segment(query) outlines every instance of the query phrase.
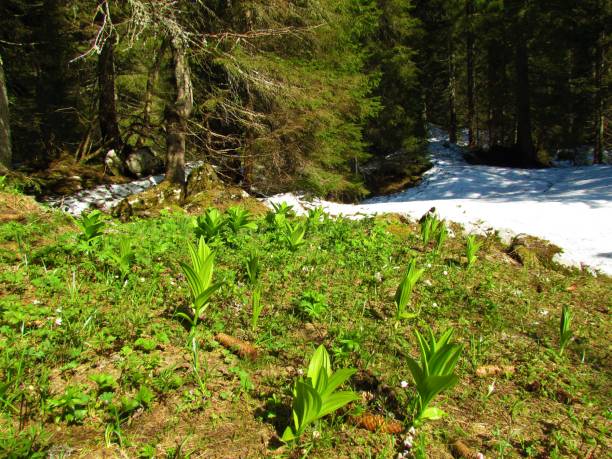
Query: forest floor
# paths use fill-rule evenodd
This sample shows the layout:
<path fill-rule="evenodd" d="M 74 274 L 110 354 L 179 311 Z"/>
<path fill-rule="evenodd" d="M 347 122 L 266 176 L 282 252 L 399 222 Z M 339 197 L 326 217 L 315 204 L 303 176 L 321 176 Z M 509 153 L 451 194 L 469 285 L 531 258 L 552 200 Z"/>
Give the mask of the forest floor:
<path fill-rule="evenodd" d="M 470 231 L 498 231 L 503 239 L 508 240 L 512 235 L 527 234 L 547 240 L 564 249 L 557 259 L 562 263 L 574 266 L 588 266 L 612 275 L 612 166 L 559 167 L 543 169 L 523 169 L 470 165 L 464 160 L 461 148 L 448 145 L 446 136 L 441 130 L 433 129 L 429 144 L 430 155 L 434 167 L 424 174 L 423 181 L 417 186 L 393 195 L 373 198 L 358 205 L 339 204 L 320 200 L 308 201 L 290 193 L 270 197 L 269 202 L 288 202 L 301 211 L 321 205 L 331 215 L 357 216 L 397 212 L 417 219 L 433 206 L 442 218 L 462 224 Z"/>
<path fill-rule="evenodd" d="M 42 207 L 29 198 L 7 189 L 0 191 L 0 417 L 0 457 L 259 458 L 395 458 L 400 453 L 419 458 L 484 457 L 602 458 L 610 451 L 610 318 L 612 278 L 557 265 L 538 253 L 529 259 L 524 251 L 512 250 L 492 233 L 477 238 L 482 245 L 472 266 L 466 263 L 466 236 L 458 225 L 450 224 L 450 237 L 440 246 L 423 240 L 418 222 L 391 215 L 350 220 L 313 213 L 308 217 L 293 216 L 287 209 L 268 214 L 234 232 L 227 225 L 208 242 L 216 254 L 212 280 L 224 282 L 194 327 L 178 313 L 189 312 L 190 291 L 180 263 L 189 263 L 189 243 L 195 241 L 193 217 L 179 211 L 124 223 L 105 217 L 103 226 L 84 232 L 67 214 Z M 335 369 L 357 369 L 343 388 L 356 392 L 356 401 L 310 425 L 297 443 L 284 445 L 279 438 L 291 422 L 292 388 L 320 344 L 328 349 Z M 409 356 L 420 359 L 414 332 L 431 326 L 436 336 L 453 327 L 453 341 L 464 346 L 455 370 L 459 383 L 436 397 L 431 404 L 447 414 L 418 427 L 408 449 L 404 441 L 415 414 L 416 389 L 407 362 Z M 409 300 L 406 313 L 398 316 L 393 297 L 411 259 L 424 271 Z M 560 353 L 559 323 L 562 306 L 568 306 L 573 316 L 570 327 L 572 338 Z M 242 357 L 229 348 L 221 332 L 243 340 Z M 259 261 L 260 275 L 252 281 L 245 266 L 254 255 Z M 259 288 L 263 310 L 257 321 L 252 314 Z M 293 230 L 306 229 L 303 239 Z"/>

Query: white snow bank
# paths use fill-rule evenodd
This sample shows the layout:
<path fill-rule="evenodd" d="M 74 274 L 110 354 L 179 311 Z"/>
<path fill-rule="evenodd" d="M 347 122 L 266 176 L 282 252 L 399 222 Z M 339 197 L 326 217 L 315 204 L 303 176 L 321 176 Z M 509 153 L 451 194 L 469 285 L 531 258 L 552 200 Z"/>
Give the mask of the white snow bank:
<path fill-rule="evenodd" d="M 558 258 L 561 263 L 577 266 L 588 266 L 612 275 L 612 166 L 569 167 L 544 169 L 517 169 L 468 165 L 456 147 L 445 147 L 445 138 L 438 132 L 433 132 L 429 148 L 434 167 L 425 174 L 422 183 L 418 186 L 390 196 L 373 198 L 358 205 L 341 204 L 318 200 L 308 202 L 293 194 L 280 194 L 267 199 L 267 203 L 286 201 L 301 212 L 320 205 L 331 215 L 342 215 L 353 218 L 382 213 L 400 213 L 417 219 L 434 206 L 442 218 L 463 224 L 468 231 L 482 231 L 497 230 L 503 235 L 527 234 L 546 239 L 565 250 Z"/>
<path fill-rule="evenodd" d="M 84 212 L 97 208 L 106 211 L 110 211 L 128 196 L 139 193 L 159 184 L 164 179 L 164 175 L 148 176 L 142 179 L 123 184 L 100 185 L 94 188 L 80 191 L 70 196 L 52 197 L 42 200 L 51 206 L 56 207 L 75 216 L 79 216 Z M 203 164 L 203 160 L 186 163 L 185 171 L 187 175 L 195 168 Z"/>

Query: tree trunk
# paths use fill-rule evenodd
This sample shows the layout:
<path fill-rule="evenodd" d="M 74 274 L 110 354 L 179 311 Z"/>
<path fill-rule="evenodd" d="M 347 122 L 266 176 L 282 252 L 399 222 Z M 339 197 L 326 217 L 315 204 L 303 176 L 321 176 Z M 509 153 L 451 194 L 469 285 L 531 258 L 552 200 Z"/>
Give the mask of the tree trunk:
<path fill-rule="evenodd" d="M 114 55 L 114 46 L 115 34 L 112 32 L 104 42 L 103 46 L 98 59 L 99 119 L 101 135 L 102 141 L 104 145 L 114 149 L 120 156 L 123 144 L 120 134 L 116 108 L 115 62 Z M 99 12 L 96 21 L 102 24 L 110 19 L 105 17 L 108 13 L 108 5 L 105 0 L 99 0 Z"/>
<path fill-rule="evenodd" d="M 167 45 L 167 41 L 163 40 L 156 56 L 153 66 L 149 71 L 147 81 L 143 113 L 143 118 L 144 132 L 148 135 L 150 131 L 151 116 L 154 90 L 158 80 L 163 59 Z"/>
<path fill-rule="evenodd" d="M 603 30 L 599 34 L 596 49 L 595 75 L 596 97 L 596 113 L 595 134 L 594 157 L 594 163 L 600 165 L 603 161 L 604 142 L 605 126 L 605 107 L 604 86 L 603 77 L 605 73 L 604 44 L 605 36 Z"/>
<path fill-rule="evenodd" d="M 467 99 L 468 111 L 467 115 L 468 135 L 468 147 L 473 149 L 476 145 L 475 124 L 475 92 L 474 69 L 474 35 L 472 23 L 472 18 L 474 11 L 474 7 L 473 0 L 466 0 L 466 9 L 467 31 L 466 41 L 467 89 Z"/>
<path fill-rule="evenodd" d="M 524 6 L 525 0 L 514 0 L 507 2 L 512 20 L 515 45 L 515 59 L 516 85 L 515 91 L 516 111 L 516 146 L 520 153 L 522 161 L 527 165 L 532 165 L 537 163 L 535 148 L 533 143 L 532 132 L 530 106 L 529 58 L 526 34 L 525 31 L 524 20 L 521 16 L 521 10 Z"/>
<path fill-rule="evenodd" d="M 189 65 L 184 44 L 179 37 L 173 37 L 170 43 L 172 55 L 174 75 L 172 80 L 175 97 L 174 103 L 166 108 L 167 133 L 166 137 L 167 151 L 166 180 L 171 183 L 185 185 L 185 152 L 187 123 L 193 108 L 193 96 Z"/>
<path fill-rule="evenodd" d="M 456 101 L 456 80 L 455 57 L 452 43 L 449 39 L 448 74 L 448 86 L 449 120 L 448 132 L 449 136 L 449 141 L 452 145 L 457 143 L 457 124 Z"/>
<path fill-rule="evenodd" d="M 527 45 L 524 36 L 521 35 L 517 40 L 516 55 L 516 70 L 517 82 L 516 93 L 517 139 L 517 145 L 526 164 L 532 164 L 536 162 L 535 150 L 532 137 L 530 106 L 530 90 L 528 68 L 528 54 Z"/>
<path fill-rule="evenodd" d="M 3 65 L 2 56 L 0 56 L 0 165 L 10 169 L 12 161 L 11 139 L 8 96 L 7 92 L 5 76 Z"/>
<path fill-rule="evenodd" d="M 502 114 L 503 110 L 500 103 L 501 99 L 499 91 L 500 69 L 503 64 L 499 54 L 500 50 L 500 45 L 497 41 L 492 41 L 488 44 L 487 51 L 487 95 L 489 107 L 488 126 L 488 143 L 490 148 L 499 144 L 502 140 L 501 130 L 502 118 Z"/>
<path fill-rule="evenodd" d="M 120 155 L 123 144 L 119 129 L 116 106 L 115 68 L 114 61 L 114 48 L 113 37 L 109 37 L 104 44 L 98 60 L 99 109 L 99 118 L 102 141 L 104 145 L 113 148 Z"/>

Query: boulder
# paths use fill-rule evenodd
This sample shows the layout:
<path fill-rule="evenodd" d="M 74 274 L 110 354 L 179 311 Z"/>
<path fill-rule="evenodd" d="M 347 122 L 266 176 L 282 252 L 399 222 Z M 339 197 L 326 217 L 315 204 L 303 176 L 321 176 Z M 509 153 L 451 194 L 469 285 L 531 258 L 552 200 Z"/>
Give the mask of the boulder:
<path fill-rule="evenodd" d="M 210 190 L 214 186 L 218 185 L 221 183 L 213 167 L 209 164 L 205 163 L 193 169 L 187 179 L 185 194 L 186 197 L 193 196 L 199 193 Z"/>
<path fill-rule="evenodd" d="M 142 147 L 129 154 L 126 160 L 126 166 L 130 173 L 139 178 L 161 173 L 164 169 L 164 163 L 149 147 Z"/>
<path fill-rule="evenodd" d="M 529 267 L 535 267 L 539 265 L 550 267 L 554 264 L 554 256 L 562 252 L 561 248 L 546 241 L 531 236 L 521 235 L 517 235 L 511 242 L 509 250 L 509 254 L 524 266 Z"/>
<path fill-rule="evenodd" d="M 179 209 L 182 199 L 182 187 L 178 185 L 163 182 L 159 185 L 151 188 L 139 193 L 124 198 L 113 210 L 112 215 L 124 221 L 128 220 L 131 216 L 146 217 L 156 215 L 160 209 Z"/>
<path fill-rule="evenodd" d="M 119 156 L 114 149 L 110 149 L 106 155 L 104 161 L 106 166 L 111 173 L 116 176 L 125 176 L 125 168 L 123 163 Z"/>

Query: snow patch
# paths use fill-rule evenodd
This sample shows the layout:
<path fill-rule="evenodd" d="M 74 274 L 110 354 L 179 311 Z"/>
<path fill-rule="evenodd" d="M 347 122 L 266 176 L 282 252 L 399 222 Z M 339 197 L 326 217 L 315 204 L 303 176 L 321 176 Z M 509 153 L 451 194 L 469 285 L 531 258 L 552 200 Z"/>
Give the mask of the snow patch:
<path fill-rule="evenodd" d="M 442 218 L 462 224 L 468 232 L 483 232 L 496 231 L 508 242 L 514 235 L 524 233 L 547 240 L 563 249 L 563 253 L 556 257 L 559 262 L 570 266 L 587 267 L 612 275 L 612 167 L 606 165 L 541 169 L 515 169 L 498 167 L 469 165 L 464 159 L 460 149 L 449 145 L 442 132 L 436 129 L 431 135 L 429 147 L 433 167 L 424 174 L 423 181 L 417 186 L 393 195 L 369 199 L 358 205 L 341 204 L 320 200 L 306 201 L 301 195 L 281 194 L 265 199 L 266 204 L 285 202 L 293 206 L 298 214 L 304 214 L 311 208 L 321 206 L 328 214 L 356 218 L 387 213 L 403 214 L 418 219 L 433 206 Z"/>

